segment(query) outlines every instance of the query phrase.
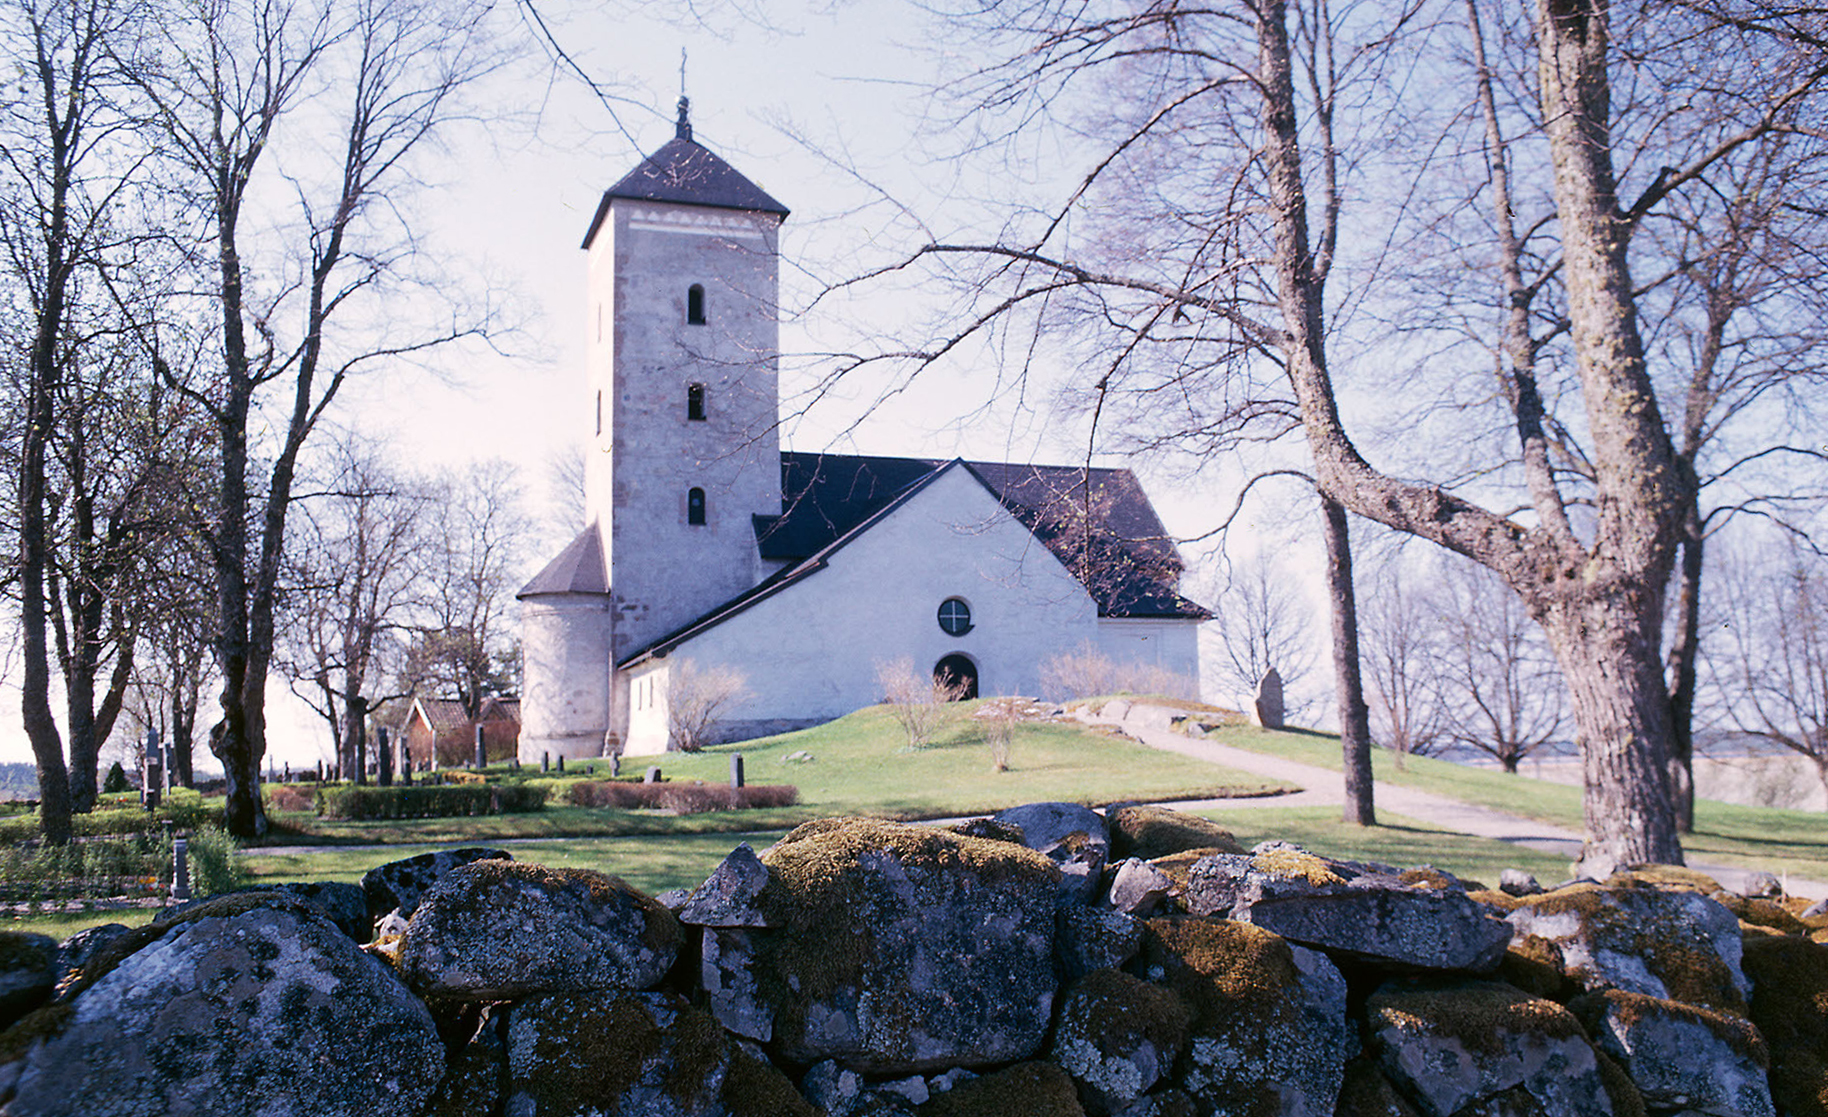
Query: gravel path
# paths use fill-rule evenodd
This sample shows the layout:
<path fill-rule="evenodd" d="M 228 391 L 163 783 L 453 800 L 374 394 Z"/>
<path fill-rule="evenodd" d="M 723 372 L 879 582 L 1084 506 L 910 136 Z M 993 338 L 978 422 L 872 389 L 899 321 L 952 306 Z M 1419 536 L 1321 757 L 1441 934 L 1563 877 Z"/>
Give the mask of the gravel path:
<path fill-rule="evenodd" d="M 1275 807 L 1344 806 L 1343 775 L 1337 771 L 1186 736 L 1171 729 L 1171 720 L 1181 712 L 1145 704 L 1107 703 L 1104 716 L 1080 715 L 1088 723 L 1112 726 L 1148 746 L 1300 786 L 1303 790 L 1294 794 L 1252 799 L 1206 800 L 1167 804 L 1182 809 L 1245 809 Z M 1415 789 L 1379 782 L 1373 788 L 1377 809 L 1422 820 L 1459 833 L 1485 837 L 1567 857 L 1571 863 L 1578 857 L 1583 837 L 1577 832 Z M 1749 870 L 1691 860 L 1688 866 L 1715 878 L 1728 889 L 1742 889 Z M 1788 894 L 1818 899 L 1828 897 L 1828 883 L 1786 876 L 1783 883 Z"/>

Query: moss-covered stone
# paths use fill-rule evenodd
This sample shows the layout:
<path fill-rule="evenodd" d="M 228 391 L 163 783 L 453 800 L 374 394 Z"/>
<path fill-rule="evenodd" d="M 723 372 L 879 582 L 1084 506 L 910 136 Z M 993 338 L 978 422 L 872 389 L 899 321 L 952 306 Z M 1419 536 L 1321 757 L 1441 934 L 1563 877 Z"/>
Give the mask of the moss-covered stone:
<path fill-rule="evenodd" d="M 1171 991 L 1108 968 L 1088 974 L 1065 992 L 1056 1023 L 1051 1058 L 1076 1079 L 1082 1090 L 1094 1097 L 1101 1112 L 1121 1108 L 1150 1090 L 1166 1074 L 1186 1044 L 1192 1014 L 1185 1002 Z"/>
<path fill-rule="evenodd" d="M 1347 1064 L 1343 1083 L 1335 1111 L 1335 1117 L 1421 1117 L 1418 1113 L 1379 1070 L 1374 1060 L 1368 1057 L 1360 1057 Z"/>
<path fill-rule="evenodd" d="M 453 869 L 425 893 L 406 931 L 399 955 L 401 972 L 424 996 L 476 1001 L 504 1000 L 545 992 L 569 992 L 600 988 L 650 988 L 663 977 L 676 958 L 683 933 L 670 910 L 614 876 L 581 869 L 559 869 L 486 858 Z"/>
<path fill-rule="evenodd" d="M 1176 1066 L 1175 1079 L 1205 1111 L 1236 1117 L 1306 1110 L 1317 1112 L 1337 1095 L 1346 1059 L 1355 1053 L 1356 1038 L 1345 1021 L 1345 982 L 1325 956 L 1292 945 L 1273 933 L 1246 923 L 1190 917 L 1167 917 L 1147 921 L 1144 948 L 1135 965 L 1144 978 L 1167 986 L 1193 1010 L 1188 1049 Z"/>
<path fill-rule="evenodd" d="M 1647 1108 L 1641 1092 L 1618 1062 L 1603 1051 L 1597 1052 L 1601 1078 L 1613 1109 L 1614 1117 L 1647 1117 Z"/>
<path fill-rule="evenodd" d="M 1647 864 L 1614 873 L 1605 883 L 1607 887 L 1648 887 L 1663 890 L 1686 891 L 1709 895 L 1724 891 L 1720 883 L 1710 875 L 1682 866 L 1662 864 Z"/>
<path fill-rule="evenodd" d="M 1245 849 L 1229 831 L 1215 822 L 1198 816 L 1153 805 L 1136 805 L 1121 808 L 1110 815 L 1109 824 L 1112 861 L 1134 858 L 1146 861 L 1188 851 L 1244 853 Z"/>
<path fill-rule="evenodd" d="M 948 1091 L 934 1096 L 918 1109 L 921 1117 L 1085 1117 L 1072 1080 L 1060 1067 L 1044 1062 L 1026 1062 L 958 1084 Z"/>
<path fill-rule="evenodd" d="M 1365 1011 L 1376 1039 L 1380 1067 L 1430 1114 L 1458 1113 L 1481 1101 L 1514 1091 L 1517 1101 L 1507 1112 L 1539 1112 L 1577 1117 L 1612 1117 L 1596 1055 L 1575 1016 L 1560 1005 L 1499 982 L 1429 980 L 1386 983 L 1368 1000 Z"/>
<path fill-rule="evenodd" d="M 1613 989 L 1577 997 L 1570 1005 L 1603 1051 L 1617 1059 L 1651 1107 L 1691 1109 L 1724 1117 L 1771 1117 L 1774 1113 L 1766 1073 L 1770 1056 L 1756 1027 L 1739 1015 L 1697 1005 Z"/>
<path fill-rule="evenodd" d="M 1762 898 L 1748 898 L 1732 892 L 1722 891 L 1712 894 L 1712 898 L 1727 908 L 1740 922 L 1743 930 L 1753 933 L 1768 931 L 1780 934 L 1806 937 L 1812 928 L 1785 907 L 1781 902 Z"/>
<path fill-rule="evenodd" d="M 1552 941 L 1533 935 L 1515 937 L 1508 949 L 1496 975 L 1499 980 L 1523 990 L 1535 996 L 1557 1001 L 1564 1001 L 1578 990 L 1567 980 L 1560 948 Z"/>
<path fill-rule="evenodd" d="M 877 1074 L 923 1072 L 949 1066 L 1007 1062 L 1031 1055 L 1044 1040 L 1057 981 L 1053 958 L 1060 871 L 1046 856 L 1020 846 L 958 835 L 936 828 L 861 819 L 836 819 L 804 824 L 762 855 L 772 877 L 759 903 L 770 928 L 751 935 L 758 997 L 775 1008 L 772 1042 L 788 1059 L 808 1064 L 832 1057 L 851 1069 Z"/>
<path fill-rule="evenodd" d="M 1828 946 L 1797 938 L 1746 940 L 1744 966 L 1754 985 L 1749 1014 L 1768 1046 L 1771 1063 L 1769 1078 L 1773 1099 L 1780 1111 L 1798 1117 L 1828 1117 Z"/>
<path fill-rule="evenodd" d="M 1580 883 L 1524 899 L 1507 918 L 1521 937 L 1535 936 L 1555 944 L 1561 952 L 1563 970 L 1569 979 L 1585 990 L 1619 988 L 1655 997 L 1663 997 L 1739 1013 L 1745 1010 L 1746 981 L 1739 964 L 1742 947 L 1738 922 L 1726 908 L 1699 891 L 1683 887 L 1654 887 L 1645 883 L 1628 881 L 1617 884 Z"/>

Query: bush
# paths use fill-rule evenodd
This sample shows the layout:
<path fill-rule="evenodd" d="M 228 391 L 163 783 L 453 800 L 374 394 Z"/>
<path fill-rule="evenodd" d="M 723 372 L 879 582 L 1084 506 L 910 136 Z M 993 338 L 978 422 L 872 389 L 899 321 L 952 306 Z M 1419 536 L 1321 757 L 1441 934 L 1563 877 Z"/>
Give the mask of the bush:
<path fill-rule="evenodd" d="M 326 818 L 356 820 L 463 817 L 491 814 L 531 812 L 542 809 L 547 798 L 544 788 L 526 785 L 502 785 L 488 786 L 471 784 L 380 788 L 369 786 L 335 786 L 318 789 L 316 800 L 317 813 Z"/>
<path fill-rule="evenodd" d="M 307 788 L 289 784 L 274 784 L 265 786 L 264 795 L 268 811 L 284 811 L 295 812 L 315 809 L 317 791 L 315 787 Z"/>
<path fill-rule="evenodd" d="M 876 663 L 876 677 L 884 692 L 884 702 L 889 705 L 906 738 L 908 749 L 922 749 L 928 746 L 944 719 L 946 705 L 961 698 L 967 690 L 966 685 L 918 671 L 909 657 L 901 657 L 893 661 Z"/>
<path fill-rule="evenodd" d="M 28 843 L 0 849 L 0 896 L 24 900 L 158 895 L 169 893 L 173 871 L 173 835 L 162 833 L 81 839 L 59 848 Z M 233 839 L 220 829 L 208 826 L 189 835 L 187 847 L 193 894 L 204 895 L 240 887 L 247 879 Z"/>
<path fill-rule="evenodd" d="M 1123 694 L 1188 698 L 1198 693 L 1191 680 L 1157 665 L 1113 661 L 1087 642 L 1075 650 L 1061 653 L 1044 662 L 1040 668 L 1040 682 L 1047 697 L 1060 701 Z"/>
<path fill-rule="evenodd" d="M 690 814 L 730 810 L 778 808 L 796 805 L 800 801 L 797 788 L 790 785 L 760 785 L 737 788 L 699 783 L 645 783 L 629 781 L 578 781 L 565 788 L 565 800 L 576 807 L 671 810 L 681 814 Z"/>
<path fill-rule="evenodd" d="M 718 742 L 724 718 L 730 708 L 750 698 L 745 673 L 724 665 L 700 666 L 689 658 L 674 662 L 666 686 L 666 702 L 669 748 L 694 754 L 707 745 Z"/>
<path fill-rule="evenodd" d="M 102 792 L 110 794 L 127 792 L 132 789 L 121 762 L 117 761 L 112 764 L 103 782 Z"/>

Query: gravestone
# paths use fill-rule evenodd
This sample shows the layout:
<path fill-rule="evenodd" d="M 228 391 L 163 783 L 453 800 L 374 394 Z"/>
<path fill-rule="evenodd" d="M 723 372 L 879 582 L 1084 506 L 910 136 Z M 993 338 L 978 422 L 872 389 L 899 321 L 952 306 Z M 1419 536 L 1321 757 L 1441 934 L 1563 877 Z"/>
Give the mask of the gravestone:
<path fill-rule="evenodd" d="M 384 726 L 377 729 L 377 784 L 382 787 L 391 787 L 393 783 L 394 769 L 394 757 L 388 731 Z"/>
<path fill-rule="evenodd" d="M 730 787 L 739 789 L 745 786 L 744 769 L 744 762 L 742 754 L 733 754 L 730 759 Z"/>
<path fill-rule="evenodd" d="M 1285 715 L 1282 679 L 1274 667 L 1266 671 L 1258 686 L 1253 708 L 1253 724 L 1264 728 L 1280 730 L 1284 728 Z"/>
<path fill-rule="evenodd" d="M 474 756 L 473 765 L 476 770 L 481 770 L 487 766 L 485 734 L 484 727 L 480 723 L 474 727 Z"/>

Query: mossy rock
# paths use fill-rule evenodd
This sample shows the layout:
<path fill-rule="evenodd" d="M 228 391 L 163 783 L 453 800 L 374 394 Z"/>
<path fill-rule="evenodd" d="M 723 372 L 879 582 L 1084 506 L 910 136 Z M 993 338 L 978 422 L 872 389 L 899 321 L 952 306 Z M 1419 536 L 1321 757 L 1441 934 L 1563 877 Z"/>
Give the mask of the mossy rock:
<path fill-rule="evenodd" d="M 1368 1057 L 1360 1057 L 1347 1064 L 1343 1083 L 1335 1111 L 1335 1117 L 1422 1117 L 1378 1069 L 1374 1060 Z"/>
<path fill-rule="evenodd" d="M 1065 991 L 1055 1028 L 1051 1055 L 1105 1111 L 1120 1109 L 1153 1088 L 1172 1066 L 1186 1044 L 1192 1013 L 1186 1003 L 1172 991 L 1109 968 L 1092 972 Z"/>
<path fill-rule="evenodd" d="M 1027 1062 L 960 1083 L 948 1091 L 935 1095 L 919 1109 L 920 1117 L 1080 1117 L 1085 1117 L 1072 1078 L 1058 1066 L 1044 1062 Z"/>
<path fill-rule="evenodd" d="M 1828 946 L 1797 938 L 1747 939 L 1744 960 L 1746 972 L 1754 983 L 1749 1016 L 1767 1043 L 1771 1062 L 1769 1082 L 1778 1111 L 1797 1117 L 1828 1117 Z"/>
<path fill-rule="evenodd" d="M 1760 898 L 1748 898 L 1732 892 L 1719 891 L 1711 897 L 1729 910 L 1740 922 L 1742 930 L 1757 933 L 1767 931 L 1782 935 L 1793 935 L 1806 937 L 1812 928 L 1778 901 Z"/>
<path fill-rule="evenodd" d="M 1684 866 L 1661 864 L 1644 864 L 1616 872 L 1604 882 L 1607 887 L 1646 887 L 1669 891 L 1688 891 L 1710 896 L 1723 891 L 1723 887 L 1715 878 Z"/>
<path fill-rule="evenodd" d="M 47 1001 L 60 977 L 60 954 L 57 942 L 46 935 L 11 931 L 0 931 L 0 1028 L 8 1027 Z"/>
<path fill-rule="evenodd" d="M 683 935 L 673 912 L 616 877 L 583 869 L 553 869 L 525 863 L 485 858 L 452 869 L 425 893 L 409 924 L 399 951 L 399 968 L 410 984 L 427 997 L 475 1001 L 505 1000 L 547 992 L 570 992 L 606 988 L 647 989 L 661 980 L 676 959 Z"/>
<path fill-rule="evenodd" d="M 1368 999 L 1366 1009 L 1382 1070 L 1428 1113 L 1486 1112 L 1467 1108 L 1500 1095 L 1513 1095 L 1514 1106 L 1501 1112 L 1537 1112 L 1575 1117 L 1613 1117 L 1596 1053 L 1575 1016 L 1562 1006 L 1500 982 L 1435 980 L 1388 982 Z"/>
<path fill-rule="evenodd" d="M 1769 1053 L 1759 1030 L 1743 1016 L 1701 1006 L 1612 989 L 1581 996 L 1570 1004 L 1602 1051 L 1618 1060 L 1651 1108 L 1689 1110 L 1732 1117 L 1773 1117 L 1775 1112 L 1768 1083 Z"/>
<path fill-rule="evenodd" d="M 1192 850 L 1243 854 L 1245 850 L 1230 832 L 1217 823 L 1199 816 L 1154 805 L 1134 805 L 1120 808 L 1109 817 L 1109 825 L 1112 862 L 1132 858 L 1146 861 Z"/>
<path fill-rule="evenodd" d="M 1556 944 L 1561 953 L 1564 972 L 1572 982 L 1587 991 L 1614 988 L 1743 1014 L 1748 986 L 1739 962 L 1742 949 L 1739 922 L 1724 906 L 1697 890 L 1637 883 L 1599 885 L 1583 882 L 1525 898 L 1507 918 L 1520 936 L 1535 936 Z"/>
<path fill-rule="evenodd" d="M 761 855 L 772 876 L 758 903 L 769 927 L 750 936 L 758 995 L 775 1009 L 772 1043 L 790 1061 L 808 1064 L 831 1058 L 854 1070 L 889 1075 L 1008 1062 L 1033 1055 L 1045 1038 L 1057 985 L 1053 959 L 1060 870 L 1044 855 L 1012 843 L 967 837 L 936 828 L 864 819 L 831 819 L 802 825 Z"/>

